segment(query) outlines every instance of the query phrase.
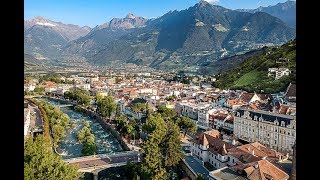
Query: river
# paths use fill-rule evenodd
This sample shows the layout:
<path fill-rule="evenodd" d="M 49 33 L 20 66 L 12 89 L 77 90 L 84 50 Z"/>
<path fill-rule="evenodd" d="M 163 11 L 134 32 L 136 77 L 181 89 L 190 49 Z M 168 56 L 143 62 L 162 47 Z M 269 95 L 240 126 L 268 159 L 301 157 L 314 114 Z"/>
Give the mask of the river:
<path fill-rule="evenodd" d="M 70 122 L 75 122 L 76 125 L 75 128 L 71 128 L 71 127 L 67 129 L 66 135 L 61 141 L 57 149 L 59 153 L 61 153 L 63 159 L 66 159 L 80 157 L 82 156 L 81 149 L 82 151 L 82 145 L 78 143 L 77 136 L 77 132 L 81 130 L 84 125 L 80 121 L 84 119 L 89 122 L 91 130 L 95 137 L 95 141 L 97 146 L 97 154 L 103 154 L 116 152 L 123 151 L 120 144 L 114 136 L 109 132 L 103 129 L 99 122 L 90 117 L 76 111 L 71 107 L 64 107 L 60 110 L 70 117 Z M 57 105 L 58 103 L 57 101 L 51 100 L 44 98 L 41 99 L 53 105 Z"/>

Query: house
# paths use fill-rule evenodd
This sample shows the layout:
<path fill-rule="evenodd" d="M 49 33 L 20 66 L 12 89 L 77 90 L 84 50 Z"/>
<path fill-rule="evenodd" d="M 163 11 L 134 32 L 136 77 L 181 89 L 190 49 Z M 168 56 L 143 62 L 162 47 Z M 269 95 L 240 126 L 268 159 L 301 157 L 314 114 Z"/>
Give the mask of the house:
<path fill-rule="evenodd" d="M 258 180 L 262 179 L 267 180 L 285 180 L 289 179 L 289 175 L 283 171 L 267 160 L 263 159 L 261 160 L 249 163 L 241 164 L 234 166 L 230 167 L 226 167 L 212 171 L 209 174 L 210 178 L 208 179 L 212 180 L 233 179 L 241 179 L 246 180 L 244 179 L 253 180 Z"/>
<path fill-rule="evenodd" d="M 227 99 L 229 100 L 225 101 L 224 105 L 223 103 L 224 106 L 233 110 L 235 110 L 240 107 L 246 104 L 246 103 L 238 99 Z"/>
<path fill-rule="evenodd" d="M 240 96 L 239 97 L 239 101 L 241 101 L 247 104 L 252 103 L 257 101 L 261 101 L 261 99 L 259 95 L 255 93 L 242 92 Z"/>
<path fill-rule="evenodd" d="M 290 72 L 291 71 L 287 68 L 269 68 L 268 71 L 268 77 L 270 77 L 270 76 L 275 78 L 275 80 L 279 79 L 284 76 L 289 76 Z"/>
<path fill-rule="evenodd" d="M 235 147 L 235 146 L 229 143 L 225 142 L 220 138 L 220 134 L 219 131 L 215 130 L 210 130 L 212 131 L 207 131 L 200 134 L 193 139 L 192 138 L 191 149 L 191 154 L 199 159 L 204 162 L 208 162 L 216 168 L 220 168 L 226 166 L 227 166 L 228 158 L 227 153 L 227 149 Z"/>

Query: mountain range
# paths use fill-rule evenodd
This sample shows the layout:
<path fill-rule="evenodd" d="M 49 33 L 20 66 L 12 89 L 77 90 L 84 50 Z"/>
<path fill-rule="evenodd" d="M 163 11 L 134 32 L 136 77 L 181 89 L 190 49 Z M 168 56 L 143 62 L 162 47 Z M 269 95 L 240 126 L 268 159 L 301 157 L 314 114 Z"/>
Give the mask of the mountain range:
<path fill-rule="evenodd" d="M 87 26 L 81 27 L 76 25 L 68 24 L 64 24 L 59 22 L 52 21 L 39 16 L 33 19 L 24 21 L 24 49 L 25 53 L 35 56 L 38 59 L 47 59 L 56 58 L 61 50 L 65 46 L 70 42 L 84 36 L 90 32 L 91 28 Z"/>
<path fill-rule="evenodd" d="M 238 9 L 238 11 L 254 13 L 259 12 L 264 12 L 276 17 L 277 17 L 286 23 L 291 27 L 295 28 L 296 26 L 296 3 L 297 2 L 288 0 L 289 1 L 287 1 L 283 3 L 279 3 L 273 6 L 263 7 L 261 6 L 255 9 Z"/>
<path fill-rule="evenodd" d="M 146 65 L 155 68 L 164 69 L 195 68 L 218 61 L 220 59 L 238 54 L 243 54 L 251 50 L 266 46 L 283 44 L 291 39 L 295 38 L 295 29 L 291 27 L 280 19 L 265 12 L 241 12 L 241 10 L 232 10 L 219 6 L 210 4 L 202 0 L 202 1 L 187 9 L 179 11 L 171 11 L 158 18 L 150 19 L 136 16 L 130 13 L 124 18 L 114 18 L 110 21 L 92 28 L 86 27 L 72 26 L 75 30 L 77 27 L 80 32 L 68 37 L 59 27 L 71 26 L 44 19 L 38 18 L 25 22 L 25 52 L 32 55 L 38 59 L 44 58 L 51 59 L 67 59 L 72 57 L 72 59 L 85 59 L 88 63 L 96 65 L 109 65 L 115 63 L 132 63 L 140 65 Z"/>

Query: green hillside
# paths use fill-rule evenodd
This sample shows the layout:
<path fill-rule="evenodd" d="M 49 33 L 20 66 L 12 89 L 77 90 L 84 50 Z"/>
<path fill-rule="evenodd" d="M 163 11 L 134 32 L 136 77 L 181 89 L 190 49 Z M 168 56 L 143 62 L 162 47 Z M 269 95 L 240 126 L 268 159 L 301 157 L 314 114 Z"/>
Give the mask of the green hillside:
<path fill-rule="evenodd" d="M 234 68 L 222 74 L 218 75 L 217 81 L 214 85 L 220 88 L 240 89 L 245 90 L 251 92 L 255 91 L 256 92 L 273 93 L 283 91 L 287 86 L 290 82 L 295 83 L 296 73 L 296 42 L 297 41 L 293 40 L 279 47 L 270 47 L 265 53 L 255 56 L 249 58 L 244 61 Z M 268 68 L 281 68 L 279 67 L 288 68 L 292 73 L 288 76 L 284 76 L 277 80 L 272 77 L 268 77 Z"/>

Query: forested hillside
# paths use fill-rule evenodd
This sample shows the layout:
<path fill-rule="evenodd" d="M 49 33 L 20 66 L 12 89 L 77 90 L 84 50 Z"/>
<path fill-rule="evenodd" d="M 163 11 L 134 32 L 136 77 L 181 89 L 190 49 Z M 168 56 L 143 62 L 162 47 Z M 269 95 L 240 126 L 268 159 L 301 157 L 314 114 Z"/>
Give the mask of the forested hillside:
<path fill-rule="evenodd" d="M 277 92 L 282 91 L 287 87 L 290 82 L 295 84 L 296 76 L 296 40 L 293 40 L 279 47 L 270 47 L 265 53 L 255 56 L 249 58 L 234 68 L 222 74 L 216 75 L 218 76 L 217 81 L 213 84 L 217 87 L 221 88 L 240 89 L 245 90 L 251 92 L 255 91 L 256 92 L 273 93 Z M 273 77 L 268 77 L 268 68 L 288 68 L 291 72 L 289 76 L 284 76 L 277 80 Z"/>

